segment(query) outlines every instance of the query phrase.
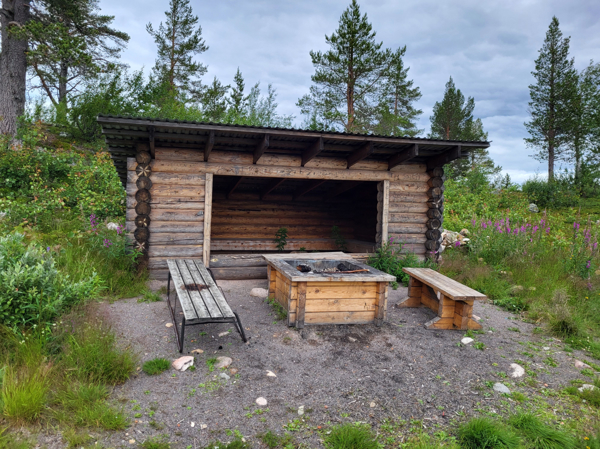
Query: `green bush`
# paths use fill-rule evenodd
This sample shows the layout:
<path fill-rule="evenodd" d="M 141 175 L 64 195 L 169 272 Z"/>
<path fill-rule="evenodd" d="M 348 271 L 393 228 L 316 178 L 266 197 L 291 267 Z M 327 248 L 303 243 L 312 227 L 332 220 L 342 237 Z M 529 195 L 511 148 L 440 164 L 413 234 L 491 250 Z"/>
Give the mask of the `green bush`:
<path fill-rule="evenodd" d="M 574 438 L 565 432 L 546 425 L 537 417 L 530 413 L 519 413 L 510 417 L 509 424 L 518 431 L 528 441 L 528 447 L 535 449 L 573 449 L 577 446 Z"/>
<path fill-rule="evenodd" d="M 361 425 L 347 424 L 343 424 L 332 428 L 330 433 L 324 437 L 324 444 L 327 449 L 379 449 L 379 444 L 378 444 L 375 436 L 368 425 L 360 424 Z"/>
<path fill-rule="evenodd" d="M 408 285 L 409 275 L 401 270 L 406 267 L 413 267 L 411 268 L 422 267 L 435 268 L 435 264 L 428 260 L 420 261 L 414 253 L 402 253 L 403 243 L 391 237 L 389 241 L 376 250 L 376 253 L 367 260 L 367 264 L 374 268 L 392 275 L 396 276 L 397 282 Z"/>
<path fill-rule="evenodd" d="M 522 189 L 529 201 L 535 203 L 539 208 L 576 207 L 579 203 L 579 196 L 576 190 L 570 181 L 567 175 L 562 176 L 558 175 L 553 182 L 550 183 L 546 180 L 536 177 L 528 180 L 523 184 Z"/>
<path fill-rule="evenodd" d="M 475 418 L 459 427 L 458 438 L 462 448 L 467 449 L 487 449 L 518 448 L 520 445 L 519 437 L 501 423 L 487 418 Z"/>
<path fill-rule="evenodd" d="M 147 361 L 143 364 L 142 369 L 146 374 L 151 375 L 155 375 L 160 374 L 170 368 L 171 364 L 169 361 L 163 358 L 157 358 Z"/>
<path fill-rule="evenodd" d="M 49 248 L 44 249 L 35 243 L 25 244 L 23 235 L 15 233 L 4 237 L 0 237 L 0 323 L 13 328 L 25 325 L 36 325 L 49 323 L 61 313 L 76 304 L 96 294 L 100 288 L 100 283 L 98 278 L 94 273 L 88 278 L 75 283 L 57 269 L 53 256 Z"/>

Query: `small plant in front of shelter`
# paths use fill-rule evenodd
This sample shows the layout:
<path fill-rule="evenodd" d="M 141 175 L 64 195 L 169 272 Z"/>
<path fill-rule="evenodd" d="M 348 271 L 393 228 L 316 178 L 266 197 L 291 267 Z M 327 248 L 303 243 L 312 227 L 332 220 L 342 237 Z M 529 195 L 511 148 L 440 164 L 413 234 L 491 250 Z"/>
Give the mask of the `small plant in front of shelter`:
<path fill-rule="evenodd" d="M 343 252 L 347 252 L 347 244 L 346 240 L 343 236 L 338 226 L 333 226 L 331 229 L 331 238 L 335 240 L 335 244 L 338 249 Z"/>
<path fill-rule="evenodd" d="M 283 227 L 282 227 L 277 230 L 274 241 L 275 239 L 276 246 L 279 252 L 283 252 L 284 251 L 287 244 L 288 232 L 287 228 Z"/>
<path fill-rule="evenodd" d="M 266 301 L 272 308 L 276 315 L 277 319 L 282 321 L 286 319 L 287 317 L 287 312 L 285 308 L 277 301 L 275 297 L 271 296 L 269 296 L 266 300 Z"/>
<path fill-rule="evenodd" d="M 171 363 L 167 360 L 163 358 L 157 358 L 147 361 L 143 364 L 142 369 L 146 374 L 151 375 L 155 375 L 160 374 L 170 368 Z"/>

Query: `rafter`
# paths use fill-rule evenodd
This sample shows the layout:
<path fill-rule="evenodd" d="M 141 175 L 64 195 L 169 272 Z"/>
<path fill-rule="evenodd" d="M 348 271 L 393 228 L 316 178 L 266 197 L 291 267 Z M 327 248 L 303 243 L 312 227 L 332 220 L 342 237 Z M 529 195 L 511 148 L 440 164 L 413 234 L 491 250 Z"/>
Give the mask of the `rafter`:
<path fill-rule="evenodd" d="M 301 166 L 304 167 L 306 163 L 307 163 L 314 158 L 323 151 L 324 146 L 322 137 L 320 137 L 312 143 L 310 147 L 305 150 L 302 155 L 302 161 Z"/>
<path fill-rule="evenodd" d="M 444 152 L 438 155 L 438 156 L 428 160 L 427 164 L 427 168 L 430 169 L 437 167 L 441 167 L 446 164 L 461 157 L 461 145 L 458 145 Z"/>
<path fill-rule="evenodd" d="M 388 171 L 395 167 L 419 155 L 419 149 L 418 144 L 415 144 L 410 148 L 394 155 L 388 160 Z"/>
<path fill-rule="evenodd" d="M 269 146 L 269 135 L 265 134 L 260 142 L 259 142 L 254 151 L 253 164 L 256 164 L 257 162 L 264 153 Z"/>
<path fill-rule="evenodd" d="M 238 176 L 237 179 L 236 179 L 226 195 L 226 198 L 229 199 L 230 197 L 241 182 L 243 178 L 242 176 Z"/>
<path fill-rule="evenodd" d="M 265 196 L 269 194 L 286 180 L 286 178 L 276 178 L 272 180 L 262 189 L 260 196 L 260 199 L 263 200 Z"/>
<path fill-rule="evenodd" d="M 155 158 L 155 138 L 154 134 L 155 132 L 155 128 L 154 126 L 150 126 L 148 127 L 149 145 L 150 151 L 152 158 Z"/>
<path fill-rule="evenodd" d="M 328 180 L 320 180 L 316 179 L 318 180 L 313 180 L 307 183 L 295 193 L 293 199 L 296 200 L 325 183 Z"/>
<path fill-rule="evenodd" d="M 204 149 L 204 162 L 208 162 L 209 157 L 212 150 L 214 146 L 215 140 L 215 134 L 213 130 L 212 129 L 209 133 Z"/>
<path fill-rule="evenodd" d="M 347 168 L 350 168 L 373 153 L 374 149 L 374 145 L 373 142 L 367 142 L 366 144 L 356 150 L 348 156 L 347 161 Z"/>

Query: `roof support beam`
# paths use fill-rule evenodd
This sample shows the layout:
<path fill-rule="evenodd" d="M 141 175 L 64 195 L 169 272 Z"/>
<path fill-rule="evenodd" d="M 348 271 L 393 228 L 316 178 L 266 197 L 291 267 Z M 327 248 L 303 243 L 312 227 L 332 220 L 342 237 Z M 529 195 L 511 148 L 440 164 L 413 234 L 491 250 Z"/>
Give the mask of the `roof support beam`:
<path fill-rule="evenodd" d="M 261 200 L 263 200 L 265 196 L 269 194 L 286 180 L 286 178 L 275 178 L 269 182 L 261 192 L 260 197 Z"/>
<path fill-rule="evenodd" d="M 350 182 L 345 182 L 332 191 L 327 195 L 327 198 L 330 199 L 334 198 L 352 189 L 360 184 L 360 182 L 356 181 L 348 181 Z"/>
<path fill-rule="evenodd" d="M 214 146 L 215 140 L 215 134 L 213 130 L 212 129 L 209 133 L 204 149 L 204 162 L 208 162 L 209 157 L 212 150 Z"/>
<path fill-rule="evenodd" d="M 242 176 L 238 176 L 237 179 L 236 179 L 226 195 L 226 198 L 229 199 L 230 197 L 241 182 L 243 178 Z"/>
<path fill-rule="evenodd" d="M 324 150 L 323 138 L 320 136 L 317 140 L 312 143 L 310 147 L 305 150 L 302 155 L 302 161 L 301 166 L 304 167 L 306 163 L 307 163 L 314 158 L 320 153 Z"/>
<path fill-rule="evenodd" d="M 315 179 L 307 183 L 295 193 L 293 199 L 296 200 L 313 190 L 328 181 L 326 180 Z"/>
<path fill-rule="evenodd" d="M 154 134 L 155 132 L 155 128 L 154 126 L 150 126 L 148 127 L 149 141 L 149 146 L 151 155 L 154 160 L 155 157 L 155 138 Z"/>
<path fill-rule="evenodd" d="M 347 159 L 347 167 L 348 169 L 362 160 L 366 158 L 374 152 L 374 146 L 373 142 L 367 142 L 367 143 L 349 155 Z"/>
<path fill-rule="evenodd" d="M 253 164 L 256 164 L 257 162 L 264 153 L 269 146 L 269 134 L 265 134 L 262 139 L 256 147 L 254 151 Z"/>
<path fill-rule="evenodd" d="M 461 157 L 461 145 L 458 145 L 446 151 L 433 158 L 429 159 L 427 162 L 427 168 L 430 169 L 437 167 L 441 167 L 446 164 Z"/>
<path fill-rule="evenodd" d="M 388 160 L 388 171 L 395 167 L 415 157 L 419 154 L 418 144 L 415 144 L 410 148 L 394 155 Z"/>

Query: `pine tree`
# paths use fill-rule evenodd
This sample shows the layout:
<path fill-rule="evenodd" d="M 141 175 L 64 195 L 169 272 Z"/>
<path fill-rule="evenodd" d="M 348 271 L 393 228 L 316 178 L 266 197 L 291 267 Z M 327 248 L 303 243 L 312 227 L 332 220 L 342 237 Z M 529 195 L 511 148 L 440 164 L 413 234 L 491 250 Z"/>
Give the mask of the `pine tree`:
<path fill-rule="evenodd" d="M 340 17 L 338 29 L 325 39 L 330 48 L 327 52 L 311 51 L 310 56 L 315 69 L 309 94 L 299 99 L 297 104 L 307 119 L 307 124 L 312 127 L 334 128 L 349 132 L 371 132 L 381 123 L 381 117 L 385 117 L 386 123 L 383 127 L 390 132 L 397 132 L 398 128 L 410 128 L 410 122 L 413 117 L 401 117 L 406 120 L 391 120 L 394 110 L 389 103 L 391 96 L 395 93 L 401 94 L 403 86 L 413 90 L 406 80 L 406 71 L 401 62 L 405 49 L 401 49 L 396 52 L 382 48 L 384 43 L 376 41 L 376 36 L 366 14 L 362 15 L 357 0 L 353 1 Z M 404 104 L 412 102 L 410 95 L 406 98 L 399 99 L 398 104 Z"/>
<path fill-rule="evenodd" d="M 234 77 L 234 85 L 230 88 L 232 89 L 230 95 L 228 99 L 229 107 L 229 113 L 234 116 L 238 117 L 242 116 L 245 106 L 246 101 L 247 103 L 247 97 L 244 96 L 245 82 L 238 66 L 236 74 Z"/>
<path fill-rule="evenodd" d="M 564 38 L 559 28 L 559 22 L 557 18 L 553 17 L 543 45 L 535 62 L 535 69 L 532 73 L 537 83 L 529 86 L 531 99 L 529 103 L 530 121 L 524 124 L 531 137 L 524 139 L 527 145 L 538 150 L 533 156 L 536 160 L 548 162 L 548 179 L 551 183 L 554 179 L 554 163 L 563 156 L 564 146 L 568 140 L 571 121 L 572 106 L 577 88 L 576 72 L 573 58 L 569 59 L 569 51 L 570 37 Z"/>
<path fill-rule="evenodd" d="M 155 75 L 169 85 L 171 90 L 175 91 L 180 98 L 185 99 L 192 97 L 199 99 L 202 94 L 202 87 L 200 81 L 201 76 L 206 73 L 207 67 L 193 59 L 194 56 L 205 52 L 208 48 L 202 37 L 202 30 L 198 17 L 193 15 L 189 0 L 170 0 L 169 10 L 165 12 L 166 21 L 163 25 L 162 21 L 156 31 L 150 22 L 145 28 L 153 38 L 158 47 L 156 63 L 154 69 Z"/>
<path fill-rule="evenodd" d="M 473 96 L 466 99 L 460 89 L 457 89 L 451 76 L 445 87 L 444 96 L 441 102 L 436 102 L 433 108 L 433 114 L 430 118 L 431 124 L 430 138 L 446 140 L 481 141 L 486 141 L 488 137 L 487 133 L 483 131 L 483 125 L 480 119 L 474 119 L 473 114 L 475 103 Z M 452 176 L 463 176 L 470 170 L 478 167 L 488 174 L 496 173 L 498 169 L 493 163 L 486 148 L 470 150 L 468 159 L 458 159 L 452 163 Z"/>
<path fill-rule="evenodd" d="M 215 77 L 212 83 L 204 89 L 200 102 L 201 107 L 203 114 L 205 120 L 211 122 L 223 122 L 226 115 L 228 107 L 227 106 L 228 103 L 226 95 L 230 87 L 229 85 L 224 85 Z"/>

